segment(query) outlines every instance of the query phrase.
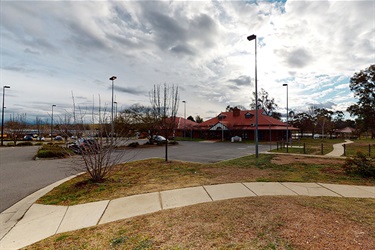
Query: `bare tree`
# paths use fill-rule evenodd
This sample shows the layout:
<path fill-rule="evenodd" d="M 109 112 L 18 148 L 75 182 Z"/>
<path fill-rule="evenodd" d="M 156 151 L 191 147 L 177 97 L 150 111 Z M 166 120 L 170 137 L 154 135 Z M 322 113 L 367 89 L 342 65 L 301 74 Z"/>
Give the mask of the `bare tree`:
<path fill-rule="evenodd" d="M 138 104 L 131 105 L 129 108 L 125 109 L 123 113 L 125 117 L 124 122 L 129 128 L 129 130 L 137 131 L 137 132 L 149 134 L 148 135 L 152 144 L 153 140 L 153 136 L 160 132 L 160 123 L 158 119 L 155 115 L 151 107 Z"/>
<path fill-rule="evenodd" d="M 89 108 L 85 109 L 74 107 L 74 115 L 67 115 L 68 119 L 73 119 L 73 123 L 68 121 L 65 119 L 60 119 L 59 127 L 63 133 L 77 134 L 81 137 L 74 142 L 68 145 L 68 151 L 72 151 L 81 156 L 79 157 L 73 157 L 73 169 L 80 169 L 84 168 L 94 182 L 102 182 L 113 173 L 119 163 L 129 160 L 124 157 L 126 152 L 122 147 L 126 144 L 128 138 L 114 137 L 113 140 L 108 140 L 111 130 L 111 125 L 110 112 L 108 112 L 106 108 L 101 106 L 100 95 L 99 98 L 99 106 L 91 108 L 91 112 L 88 112 Z M 88 118 L 86 114 L 90 114 Z"/>
<path fill-rule="evenodd" d="M 22 138 L 25 130 L 27 126 L 26 117 L 26 113 L 22 114 L 18 114 L 15 118 L 14 115 L 6 124 L 6 125 L 10 130 L 11 131 L 14 144 L 15 146 L 20 137 L 22 141 Z"/>
<path fill-rule="evenodd" d="M 151 108 L 153 116 L 158 123 L 160 128 L 164 135 L 167 140 L 172 136 L 176 127 L 176 116 L 178 111 L 179 103 L 179 93 L 178 86 L 172 85 L 162 84 L 164 85 L 154 85 L 153 89 L 150 93 L 150 98 Z M 165 144 L 165 161 L 168 161 L 168 141 Z"/>
<path fill-rule="evenodd" d="M 47 128 L 47 124 L 48 122 L 47 120 L 43 121 L 41 118 L 37 117 L 36 118 L 36 127 L 38 132 L 38 136 L 37 140 L 42 140 L 42 138 L 45 133 Z"/>

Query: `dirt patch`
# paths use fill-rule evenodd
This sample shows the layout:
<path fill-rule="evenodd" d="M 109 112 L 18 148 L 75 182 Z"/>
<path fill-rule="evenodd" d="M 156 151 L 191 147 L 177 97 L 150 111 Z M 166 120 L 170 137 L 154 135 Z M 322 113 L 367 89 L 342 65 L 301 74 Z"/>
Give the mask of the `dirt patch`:
<path fill-rule="evenodd" d="M 312 157 L 307 157 L 291 155 L 276 155 L 271 161 L 271 163 L 279 165 L 289 164 L 296 163 L 316 164 L 323 164 L 321 165 L 327 164 L 332 165 L 343 164 L 345 160 L 339 159 L 324 158 Z"/>

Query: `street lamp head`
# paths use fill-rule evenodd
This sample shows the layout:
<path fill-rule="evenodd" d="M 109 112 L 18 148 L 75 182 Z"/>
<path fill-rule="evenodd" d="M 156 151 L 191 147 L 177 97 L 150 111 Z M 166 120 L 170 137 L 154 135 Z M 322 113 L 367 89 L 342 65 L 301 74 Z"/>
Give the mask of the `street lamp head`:
<path fill-rule="evenodd" d="M 117 79 L 117 77 L 115 76 L 113 76 L 109 78 L 109 80 L 113 80 L 112 81 Z"/>
<path fill-rule="evenodd" d="M 249 36 L 246 38 L 250 41 L 254 40 L 255 38 L 256 40 L 256 35 L 254 34 Z"/>
<path fill-rule="evenodd" d="M 6 88 L 10 88 L 10 86 L 3 86 L 4 90 Z"/>
<path fill-rule="evenodd" d="M 288 86 L 288 84 L 284 83 L 283 86 Z"/>
<path fill-rule="evenodd" d="M 181 101 L 184 103 L 186 103 L 186 101 Z"/>
<path fill-rule="evenodd" d="M 53 104 L 52 107 L 56 107 L 57 106 Z"/>

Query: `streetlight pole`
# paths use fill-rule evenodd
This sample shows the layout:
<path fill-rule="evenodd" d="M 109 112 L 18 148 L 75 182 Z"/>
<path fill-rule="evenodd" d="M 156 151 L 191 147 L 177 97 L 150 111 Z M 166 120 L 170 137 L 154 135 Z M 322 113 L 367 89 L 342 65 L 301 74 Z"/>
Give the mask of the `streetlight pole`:
<path fill-rule="evenodd" d="M 113 140 L 114 128 L 113 111 L 114 97 L 114 80 L 118 79 L 117 78 L 116 76 L 113 76 L 108 79 L 112 81 L 112 94 L 111 111 L 111 144 L 113 144 Z"/>
<path fill-rule="evenodd" d="M 51 137 L 50 135 L 51 139 L 51 143 L 53 140 L 53 111 L 54 107 L 55 107 L 57 106 L 53 104 L 52 107 L 51 123 Z"/>
<path fill-rule="evenodd" d="M 287 102 L 286 100 L 287 106 L 287 110 L 286 114 L 287 118 L 286 129 L 286 143 L 288 144 L 289 142 L 288 124 L 289 113 L 288 110 L 288 84 L 284 84 L 282 85 L 287 87 L 286 90 L 287 88 L 286 94 Z M 287 153 L 288 151 L 288 145 L 287 146 Z"/>
<path fill-rule="evenodd" d="M 249 36 L 246 38 L 250 41 L 254 40 L 255 42 L 255 96 L 256 114 L 255 113 L 256 120 L 255 139 L 255 154 L 257 159 L 259 155 L 258 144 L 258 100 L 257 81 L 257 38 L 255 34 Z"/>
<path fill-rule="evenodd" d="M 115 115 L 114 116 L 116 120 L 117 117 L 117 104 L 118 104 L 115 100 L 114 105 L 115 103 Z"/>
<path fill-rule="evenodd" d="M 184 139 L 186 136 L 186 101 L 182 101 L 184 104 Z"/>
<path fill-rule="evenodd" d="M 5 94 L 5 90 L 6 88 L 10 88 L 10 86 L 3 86 L 3 94 L 2 109 L 2 118 L 1 133 L 1 146 L 3 146 L 3 142 L 4 130 L 4 111 L 5 105 L 4 107 Z"/>

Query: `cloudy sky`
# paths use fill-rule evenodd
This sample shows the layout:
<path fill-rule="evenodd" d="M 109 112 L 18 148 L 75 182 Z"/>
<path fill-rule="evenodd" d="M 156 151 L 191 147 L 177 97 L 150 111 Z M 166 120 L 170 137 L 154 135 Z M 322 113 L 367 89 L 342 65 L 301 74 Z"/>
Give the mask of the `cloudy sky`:
<path fill-rule="evenodd" d="M 286 82 L 289 86 L 289 108 L 296 112 L 305 111 L 312 105 L 343 111 L 356 100 L 349 88 L 349 79 L 353 74 L 375 63 L 375 1 L 284 1 L 117 1 L 30 1 L 0 0 L 1 28 L 0 35 L 1 63 L 0 80 L 1 86 L 10 85 L 11 89 L 6 89 L 5 108 L 6 119 L 11 114 L 26 113 L 28 118 L 49 117 L 52 103 L 56 105 L 54 114 L 62 116 L 72 110 L 72 94 L 81 109 L 98 105 L 100 95 L 102 106 L 111 107 L 111 75 L 117 76 L 115 83 L 115 98 L 119 110 L 136 103 L 148 105 L 150 92 L 155 84 L 174 84 L 179 86 L 181 99 L 186 101 L 187 115 L 199 115 L 205 119 L 215 116 L 228 106 L 242 105 L 248 108 L 254 89 L 254 41 L 249 42 L 245 37 L 256 33 L 258 40 L 258 89 L 265 89 L 280 107 L 280 112 L 286 112 L 286 88 L 282 86 Z M 185 106 L 180 102 L 179 115 L 183 116 Z"/>

